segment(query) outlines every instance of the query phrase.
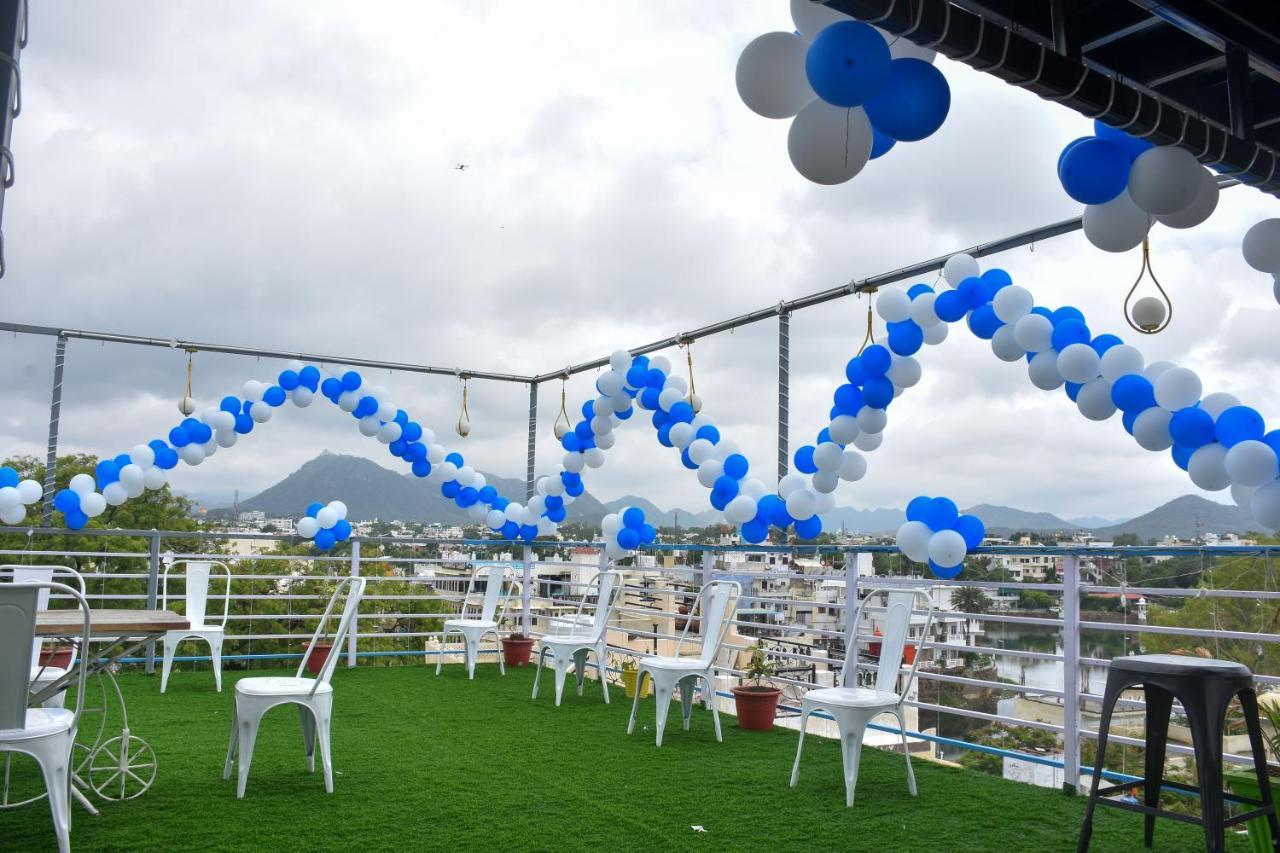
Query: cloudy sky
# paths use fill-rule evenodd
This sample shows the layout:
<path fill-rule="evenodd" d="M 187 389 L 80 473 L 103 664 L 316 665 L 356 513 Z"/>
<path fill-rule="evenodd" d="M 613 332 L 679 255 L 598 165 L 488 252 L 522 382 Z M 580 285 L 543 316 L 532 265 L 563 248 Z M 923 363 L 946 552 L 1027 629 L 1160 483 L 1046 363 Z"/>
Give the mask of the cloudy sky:
<path fill-rule="evenodd" d="M 0 318 L 20 322 L 503 371 L 537 373 L 1079 213 L 1053 174 L 1059 150 L 1089 127 L 1080 116 L 954 63 L 938 60 L 954 91 L 950 119 L 930 140 L 897 148 L 843 187 L 816 187 L 796 175 L 786 156 L 787 122 L 763 119 L 742 106 L 733 86 L 736 55 L 758 33 L 792 29 L 785 0 L 546 2 L 505 1 L 223 4 L 154 2 L 32 4 L 31 43 L 22 56 L 24 110 L 13 131 L 18 182 L 5 199 L 6 278 L 0 283 Z M 1118 422 L 1086 422 L 1061 392 L 1036 391 L 1020 364 L 1005 364 L 958 326 L 944 344 L 921 353 L 926 378 L 892 406 L 886 439 L 863 482 L 842 485 L 838 503 L 858 507 L 897 506 L 922 493 L 1078 515 L 1131 516 L 1195 488 L 1167 457 L 1138 449 Z M 1239 239 L 1249 224 L 1280 211 L 1275 199 L 1239 187 L 1226 192 L 1213 218 L 1193 232 L 1153 231 L 1153 262 L 1176 307 L 1170 330 L 1140 343 L 1149 360 L 1173 360 L 1201 372 L 1208 390 L 1228 390 L 1273 417 L 1280 408 L 1273 373 L 1279 312 L 1268 280 L 1242 263 Z M 164 433 L 176 422 L 185 369 L 181 351 L 70 342 L 61 433 L 64 449 L 110 455 Z M 283 410 L 269 425 L 198 468 L 180 467 L 172 480 L 181 491 L 254 493 L 324 450 L 368 455 L 391 468 L 400 464 L 329 405 Z M 775 469 L 776 324 L 767 322 L 694 344 L 697 386 L 711 415 L 765 474 Z M 525 386 L 472 383 L 472 436 L 451 435 L 461 392 L 454 379 L 398 373 L 374 380 L 482 470 L 523 477 L 527 399 Z M 1104 255 L 1076 234 L 992 258 L 1047 305 L 1077 304 L 1095 329 L 1128 336 L 1120 306 L 1139 264 L 1138 254 Z M 866 302 L 850 299 L 793 317 L 792 447 L 824 426 L 832 392 L 861 340 Z M 54 341 L 10 336 L 0 341 L 0 455 L 43 452 Z M 706 493 L 647 427 L 632 426 L 587 486 L 605 499 L 635 493 L 661 504 L 703 509 Z M 200 353 L 195 362 L 195 396 L 212 403 L 250 378 L 271 379 L 283 364 Z M 539 471 L 558 459 L 551 430 L 561 391 L 557 382 L 540 389 Z M 590 393 L 591 375 L 569 382 L 570 411 Z"/>

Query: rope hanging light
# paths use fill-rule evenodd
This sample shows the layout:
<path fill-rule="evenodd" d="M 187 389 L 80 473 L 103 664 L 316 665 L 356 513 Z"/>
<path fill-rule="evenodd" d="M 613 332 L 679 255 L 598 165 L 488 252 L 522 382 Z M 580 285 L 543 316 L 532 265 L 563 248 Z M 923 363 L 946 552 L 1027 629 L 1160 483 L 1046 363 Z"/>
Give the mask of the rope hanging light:
<path fill-rule="evenodd" d="M 1155 274 L 1150 262 L 1149 240 L 1145 237 L 1142 242 L 1142 263 L 1138 276 L 1124 299 L 1124 313 L 1126 321 L 1136 331 L 1143 334 L 1156 334 L 1167 328 L 1172 318 L 1173 306 L 1170 298 L 1164 290 Z M 1161 298 L 1154 296 L 1145 296 L 1133 301 L 1138 286 L 1142 281 L 1144 275 L 1149 275 Z"/>
<path fill-rule="evenodd" d="M 701 399 L 696 393 L 692 354 L 692 339 L 686 339 L 682 344 L 686 350 L 688 373 L 688 400 L 694 412 L 699 413 L 703 405 Z"/>
<path fill-rule="evenodd" d="M 185 348 L 188 356 L 186 371 L 186 382 L 185 391 L 178 405 L 179 412 L 185 416 L 191 416 L 197 407 L 192 394 L 193 360 L 193 356 L 196 351 L 194 348 Z"/>
<path fill-rule="evenodd" d="M 559 412 L 553 426 L 553 432 L 557 440 L 561 440 L 570 430 L 572 425 L 567 414 L 567 386 L 568 372 L 561 375 L 562 382 L 560 408 Z"/>
<path fill-rule="evenodd" d="M 461 411 L 456 426 L 456 431 L 459 436 L 464 438 L 468 436 L 471 430 L 471 422 L 468 407 L 468 375 L 464 373 L 458 373 L 462 386 L 462 392 Z"/>
<path fill-rule="evenodd" d="M 873 331 L 873 300 L 872 295 L 878 291 L 875 288 L 865 291 L 868 299 L 867 311 L 866 328 L 864 338 L 858 350 L 857 355 L 861 355 L 867 346 L 875 343 Z"/>

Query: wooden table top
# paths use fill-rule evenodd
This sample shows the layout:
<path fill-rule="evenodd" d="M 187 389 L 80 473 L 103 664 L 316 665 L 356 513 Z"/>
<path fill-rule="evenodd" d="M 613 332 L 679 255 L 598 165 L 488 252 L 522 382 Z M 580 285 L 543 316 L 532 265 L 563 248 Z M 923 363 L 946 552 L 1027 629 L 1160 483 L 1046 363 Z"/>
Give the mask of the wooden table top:
<path fill-rule="evenodd" d="M 136 636 L 162 633 L 171 630 L 189 629 L 190 623 L 185 617 L 168 610 L 114 609 L 91 609 L 91 633 L 96 636 Z M 78 609 L 42 610 L 37 613 L 35 634 L 42 636 L 65 636 L 78 635 L 83 627 L 83 613 Z"/>

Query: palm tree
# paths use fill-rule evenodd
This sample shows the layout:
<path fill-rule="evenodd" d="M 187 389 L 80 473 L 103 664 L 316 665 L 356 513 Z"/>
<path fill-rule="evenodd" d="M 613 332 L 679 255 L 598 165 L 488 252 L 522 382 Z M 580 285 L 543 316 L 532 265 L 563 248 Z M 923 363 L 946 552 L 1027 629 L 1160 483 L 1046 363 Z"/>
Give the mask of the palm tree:
<path fill-rule="evenodd" d="M 965 586 L 956 590 L 953 596 L 953 605 L 957 610 L 967 613 L 979 614 L 986 613 L 991 606 L 991 601 L 981 588 Z"/>

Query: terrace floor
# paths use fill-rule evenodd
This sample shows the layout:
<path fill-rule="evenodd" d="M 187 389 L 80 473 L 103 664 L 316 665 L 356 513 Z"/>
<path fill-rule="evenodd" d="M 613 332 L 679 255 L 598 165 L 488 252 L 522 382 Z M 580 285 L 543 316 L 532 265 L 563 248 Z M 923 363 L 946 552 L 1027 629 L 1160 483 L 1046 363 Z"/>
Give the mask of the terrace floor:
<path fill-rule="evenodd" d="M 175 672 L 163 697 L 157 676 L 122 674 L 133 731 L 150 741 L 159 757 L 159 776 L 153 788 L 137 800 L 103 804 L 100 818 L 75 807 L 71 837 L 74 851 L 317 851 L 505 850 L 1058 851 L 1074 850 L 1085 799 L 917 759 L 918 799 L 907 795 L 902 756 L 870 749 L 864 753 L 856 805 L 845 809 L 838 745 L 823 738 L 808 739 L 798 790 L 786 787 L 797 738 L 794 732 L 746 733 L 725 715 L 725 742 L 716 744 L 709 713 L 695 708 L 691 732 L 680 731 L 677 704 L 663 748 L 653 746 L 653 699 L 642 702 L 635 736 L 624 734 L 630 703 L 618 688 L 606 707 L 594 681 L 580 699 L 568 685 L 563 707 L 554 708 L 549 676 L 537 703 L 529 701 L 533 671 L 513 670 L 503 679 L 494 665 L 480 665 L 475 682 L 468 682 L 460 666 L 448 666 L 439 678 L 426 666 L 342 669 L 335 675 L 335 794 L 326 797 L 321 774 L 306 774 L 297 714 L 280 708 L 267 715 L 260 732 L 244 801 L 221 775 L 237 673 L 226 673 L 223 694 L 214 693 L 209 670 Z M 8 851 L 55 849 L 47 808 L 44 802 L 0 813 L 0 847 Z M 1141 850 L 1141 818 L 1100 808 L 1091 850 Z M 1202 850 L 1199 828 L 1162 820 L 1157 826 L 1156 851 Z M 1246 841 L 1230 837 L 1229 849 L 1246 850 Z M 14 773 L 34 774 L 34 768 L 15 762 Z"/>

